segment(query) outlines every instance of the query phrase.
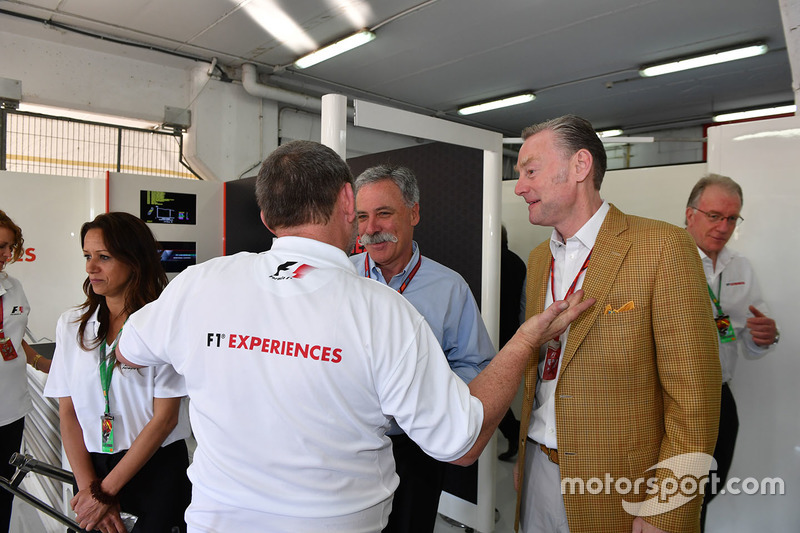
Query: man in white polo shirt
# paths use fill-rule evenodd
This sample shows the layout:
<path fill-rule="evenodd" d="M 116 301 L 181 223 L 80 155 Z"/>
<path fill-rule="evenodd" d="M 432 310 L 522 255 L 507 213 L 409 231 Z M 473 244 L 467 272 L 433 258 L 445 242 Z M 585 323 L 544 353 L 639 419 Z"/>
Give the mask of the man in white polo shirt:
<path fill-rule="evenodd" d="M 263 162 L 255 190 L 265 225 L 279 237 L 269 252 L 218 258 L 188 269 L 172 281 L 159 299 L 130 317 L 118 349 L 119 359 L 136 366 L 169 363 L 185 378 L 189 395 L 191 420 L 198 444 L 189 473 L 193 483 L 193 500 L 186 514 L 189 532 L 319 532 L 376 532 L 385 526 L 397 482 L 389 439 L 385 434 L 391 416 L 431 457 L 465 465 L 476 460 L 511 401 L 532 348 L 559 331 L 594 301 L 579 302 L 579 295 L 559 304 L 526 322 L 492 364 L 468 386 L 450 371 L 436 339 L 422 316 L 397 291 L 358 276 L 346 254 L 355 238 L 353 180 L 347 165 L 328 147 L 304 140 L 282 145 Z"/>

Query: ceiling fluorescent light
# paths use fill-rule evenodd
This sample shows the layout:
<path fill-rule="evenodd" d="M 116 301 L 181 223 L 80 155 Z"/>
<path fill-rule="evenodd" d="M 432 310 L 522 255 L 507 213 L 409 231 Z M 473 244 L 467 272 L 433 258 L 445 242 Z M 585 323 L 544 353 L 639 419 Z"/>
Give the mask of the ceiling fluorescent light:
<path fill-rule="evenodd" d="M 520 104 L 529 102 L 535 100 L 535 95 L 532 93 L 525 93 L 518 95 L 509 97 L 493 101 L 465 107 L 458 109 L 458 114 L 463 115 L 468 115 Z"/>
<path fill-rule="evenodd" d="M 623 131 L 622 129 L 610 129 L 608 130 L 598 131 L 597 134 L 600 138 L 605 138 L 614 137 L 622 135 Z"/>
<path fill-rule="evenodd" d="M 787 114 L 796 112 L 796 105 L 787 105 L 777 107 L 757 109 L 748 111 L 736 112 L 717 115 L 713 117 L 713 122 L 725 122 L 741 120 L 771 116 L 776 115 Z"/>
<path fill-rule="evenodd" d="M 294 62 L 294 66 L 298 68 L 303 69 L 311 66 L 346 52 L 371 41 L 376 37 L 374 33 L 370 31 L 364 30 L 309 54 L 301 58 Z"/>
<path fill-rule="evenodd" d="M 764 54 L 769 50 L 766 44 L 756 44 L 736 49 L 717 52 L 697 57 L 679 60 L 672 62 L 644 67 L 639 70 L 639 74 L 643 77 L 650 77 L 706 66 L 729 61 L 737 60 Z"/>

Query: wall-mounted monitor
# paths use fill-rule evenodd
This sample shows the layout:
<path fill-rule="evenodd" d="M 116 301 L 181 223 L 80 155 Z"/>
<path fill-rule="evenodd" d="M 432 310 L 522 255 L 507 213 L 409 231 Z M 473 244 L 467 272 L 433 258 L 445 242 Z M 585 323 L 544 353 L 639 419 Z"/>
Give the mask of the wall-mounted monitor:
<path fill-rule="evenodd" d="M 180 272 L 189 266 L 195 265 L 197 261 L 196 242 L 180 241 L 160 241 L 159 250 L 162 264 L 167 273 L 175 273 Z"/>
<path fill-rule="evenodd" d="M 196 195 L 192 194 L 158 191 L 140 190 L 140 218 L 147 223 L 176 224 L 196 224 Z"/>

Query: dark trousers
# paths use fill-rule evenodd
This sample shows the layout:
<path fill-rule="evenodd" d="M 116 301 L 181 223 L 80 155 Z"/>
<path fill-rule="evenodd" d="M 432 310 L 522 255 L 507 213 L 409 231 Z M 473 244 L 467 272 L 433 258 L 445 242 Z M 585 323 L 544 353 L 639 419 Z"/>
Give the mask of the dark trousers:
<path fill-rule="evenodd" d="M 394 494 L 392 507 L 387 526 L 383 529 L 383 533 L 432 533 L 436 522 L 439 500 L 443 485 L 446 464 L 433 459 L 406 435 L 391 435 L 396 471 L 400 479 L 400 483 Z"/>
<path fill-rule="evenodd" d="M 16 470 L 14 466 L 10 465 L 9 461 L 12 455 L 20 450 L 24 427 L 24 417 L 16 421 L 0 427 L 0 476 L 10 480 Z M 9 528 L 12 510 L 13 494 L 3 489 L 0 489 L 0 532 L 7 533 Z"/>
<path fill-rule="evenodd" d="M 509 408 L 498 426 L 499 429 L 504 438 L 508 440 L 510 445 L 512 444 L 516 445 L 520 435 L 520 421 L 516 419 L 513 411 Z"/>
<path fill-rule="evenodd" d="M 713 456 L 717 463 L 716 475 L 719 480 L 716 491 L 723 489 L 731 466 L 739 425 L 738 415 L 734 398 L 727 383 L 722 384 L 721 398 L 719 432 Z M 712 484 L 708 483 L 705 487 L 705 495 L 701 510 L 701 531 L 704 531 L 708 505 L 716 495 L 710 491 Z"/>
<path fill-rule="evenodd" d="M 131 533 L 171 533 L 174 527 L 178 527 L 181 533 L 186 531 L 184 513 L 191 500 L 191 485 L 186 473 L 189 463 L 185 440 L 180 440 L 159 449 L 134 477 L 125 485 L 118 495 L 120 502 L 121 510 L 138 517 L 137 523 Z M 120 462 L 126 451 L 113 454 L 91 453 L 91 459 L 98 477 L 102 479 Z"/>

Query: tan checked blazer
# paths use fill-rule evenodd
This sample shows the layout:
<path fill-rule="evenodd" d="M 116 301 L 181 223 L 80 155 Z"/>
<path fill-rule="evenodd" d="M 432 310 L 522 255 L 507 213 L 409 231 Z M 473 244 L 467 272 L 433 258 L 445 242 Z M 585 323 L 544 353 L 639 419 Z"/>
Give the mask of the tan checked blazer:
<path fill-rule="evenodd" d="M 658 462 L 688 452 L 713 453 L 717 433 L 720 399 L 721 379 L 716 328 L 713 322 L 703 269 L 696 246 L 686 231 L 667 223 L 623 214 L 612 205 L 597 238 L 583 283 L 585 297 L 595 297 L 598 302 L 572 323 L 555 392 L 555 403 L 558 451 L 562 478 L 601 479 L 646 479 L 669 474 L 670 470 L 645 471 Z M 564 498 L 570 533 L 630 532 L 634 516 L 624 511 L 622 500 L 633 502 L 653 499 L 643 482 L 638 493 L 618 494 L 612 483 L 610 494 L 566 493 Z M 548 240 L 532 251 L 528 261 L 527 316 L 543 312 L 551 257 Z M 645 518 L 648 522 L 670 533 L 699 531 L 700 495 L 675 509 Z M 538 359 L 538 352 L 526 369 L 518 467 L 524 476 L 527 433 L 534 399 Z M 616 313 L 603 313 L 608 303 L 616 311 L 632 300 L 633 309 Z M 515 528 L 519 526 L 519 495 Z M 542 453 L 532 445 L 529 453 Z"/>

